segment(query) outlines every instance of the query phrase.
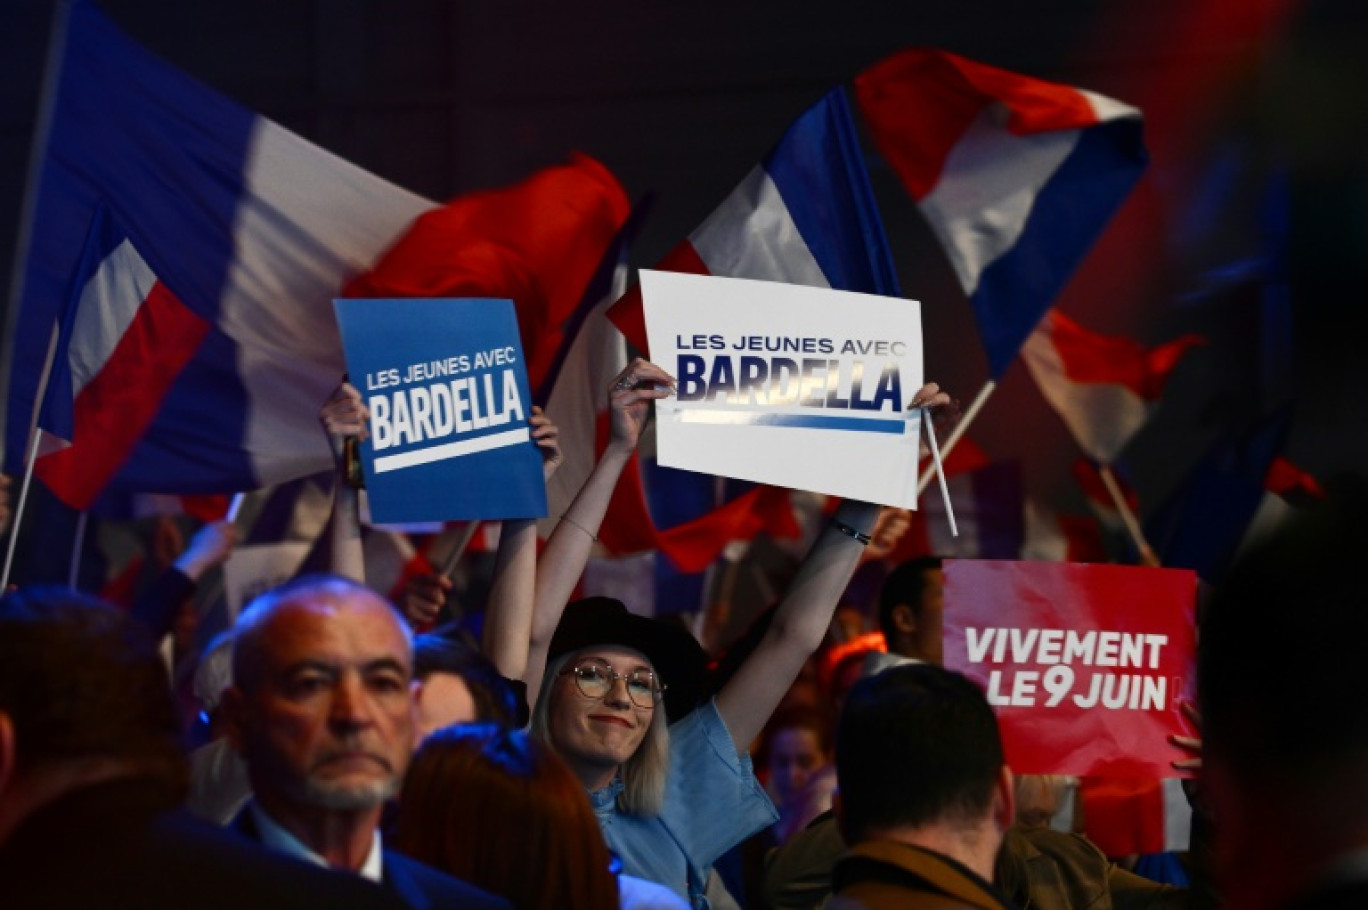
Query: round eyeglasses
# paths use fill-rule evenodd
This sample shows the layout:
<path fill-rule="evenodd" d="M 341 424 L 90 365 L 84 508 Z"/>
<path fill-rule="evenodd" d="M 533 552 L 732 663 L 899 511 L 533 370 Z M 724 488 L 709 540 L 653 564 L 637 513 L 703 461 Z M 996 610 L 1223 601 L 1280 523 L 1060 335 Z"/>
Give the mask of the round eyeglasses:
<path fill-rule="evenodd" d="M 636 706 L 642 708 L 652 708 L 661 701 L 666 686 L 657 682 L 654 672 L 644 669 L 637 669 L 625 674 L 616 672 L 612 666 L 603 661 L 595 660 L 586 660 L 562 670 L 559 675 L 571 675 L 580 693 L 590 699 L 600 699 L 607 696 L 616 680 L 623 679 L 630 701 Z"/>

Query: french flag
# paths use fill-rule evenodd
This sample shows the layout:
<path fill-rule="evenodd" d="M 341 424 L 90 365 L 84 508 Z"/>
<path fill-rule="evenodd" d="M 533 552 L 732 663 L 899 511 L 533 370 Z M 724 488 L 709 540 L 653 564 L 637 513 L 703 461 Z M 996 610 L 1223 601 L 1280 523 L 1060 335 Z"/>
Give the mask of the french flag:
<path fill-rule="evenodd" d="M 348 283 L 341 296 L 358 298 L 507 297 L 514 301 L 531 388 L 539 389 L 564 345 L 565 334 L 601 261 L 628 218 L 631 207 L 623 187 L 606 167 L 586 155 L 574 153 L 566 163 L 541 169 L 513 185 L 473 193 L 448 201 L 418 218 L 369 272 Z"/>
<path fill-rule="evenodd" d="M 611 500 L 600 535 L 604 549 L 614 556 L 652 550 L 662 553 L 676 569 L 686 573 L 703 572 L 731 540 L 748 539 L 763 528 L 778 536 L 797 536 L 785 490 L 754 486 L 720 504 L 711 494 L 706 502 L 695 502 L 700 483 L 712 494 L 714 478 L 656 467 L 642 454 L 627 465 Z M 540 524 L 539 535 L 548 536 L 587 478 L 607 442 L 609 433 L 606 392 L 609 383 L 628 362 L 627 340 L 606 315 L 611 305 L 622 297 L 628 283 L 627 249 L 645 216 L 646 206 L 638 205 L 607 252 L 580 305 L 564 329 L 564 341 L 536 397 L 560 425 L 563 462 L 547 484 L 549 518 Z M 670 510 L 686 512 L 684 519 L 674 522 Z"/>
<path fill-rule="evenodd" d="M 889 57 L 855 78 L 856 98 L 873 140 L 935 232 L 973 306 L 993 379 L 999 379 L 1040 317 L 1045 313 L 1147 164 L 1139 110 L 1095 93 L 1015 74 L 939 50 L 917 48 Z"/>
<path fill-rule="evenodd" d="M 1051 309 L 1025 341 L 1021 355 L 1043 395 L 1061 417 L 1080 446 L 1089 457 L 1102 464 L 1111 464 L 1148 418 L 1151 406 L 1160 396 L 1167 379 L 1185 351 L 1205 342 L 1200 335 L 1187 334 L 1150 350 L 1126 338 L 1105 336 L 1089 331 L 1059 311 Z"/>
<path fill-rule="evenodd" d="M 1071 465 L 1071 472 L 1090 508 L 1107 531 L 1116 534 L 1125 533 L 1124 521 L 1116 502 L 1103 479 L 1098 465 L 1086 458 L 1079 458 Z M 1112 472 L 1126 506 L 1133 515 L 1140 514 L 1139 496 L 1119 472 Z"/>
<path fill-rule="evenodd" d="M 1028 497 L 1024 509 L 1024 538 L 1020 555 L 1021 560 L 1077 562 L 1107 562 L 1107 557 L 1099 524 L 1095 518 L 1056 512 Z"/>
<path fill-rule="evenodd" d="M 192 493 L 246 490 L 328 469 L 332 461 L 315 413 L 345 370 L 331 300 L 347 279 L 367 269 L 402 230 L 433 203 L 381 180 L 217 94 L 155 57 L 114 26 L 90 2 L 65 5 L 44 102 L 47 128 L 39 138 L 28 210 L 32 213 L 19 257 L 18 312 L 8 406 L 7 471 L 20 471 L 54 326 L 61 324 L 73 284 L 81 288 L 67 347 L 73 385 L 48 400 L 69 401 L 70 464 L 51 463 L 43 470 L 61 499 L 82 508 L 106 482 L 114 490 Z M 103 410 L 106 395 L 117 395 L 127 426 Z M 86 461 L 96 457 L 91 478 L 81 478 Z"/>
<path fill-rule="evenodd" d="M 157 414 L 172 384 L 199 348 L 210 328 L 209 322 L 187 308 L 159 280 L 103 203 L 97 206 L 80 259 L 55 352 L 39 422 L 40 438 L 34 472 L 68 505 L 85 511 L 120 469 Z"/>
<path fill-rule="evenodd" d="M 659 270 L 760 280 L 901 297 L 892 259 L 868 178 L 844 89 L 837 87 L 799 117 L 770 152 L 704 221 L 655 266 Z M 647 351 L 640 289 L 637 285 L 609 310 L 608 316 L 638 350 Z"/>
<path fill-rule="evenodd" d="M 1193 811 L 1179 779 L 1144 779 L 1083 777 L 1080 781 L 1080 791 L 1086 835 L 1110 858 L 1189 850 Z"/>
<path fill-rule="evenodd" d="M 1269 416 L 1244 435 L 1220 439 L 1173 494 L 1146 524 L 1146 532 L 1166 566 L 1192 568 L 1206 582 L 1217 585 L 1237 553 L 1278 526 L 1300 504 L 1324 494 L 1316 480 L 1280 454 L 1287 436 L 1291 416 L 1284 410 Z"/>
<path fill-rule="evenodd" d="M 655 266 L 661 270 L 762 280 L 900 297 L 889 248 L 874 200 L 844 89 L 836 88 L 798 117 L 768 154 L 694 231 Z M 602 537 L 616 553 L 655 547 L 666 553 L 676 568 L 689 574 L 703 571 L 731 539 L 747 539 L 763 527 L 779 537 L 797 535 L 786 494 L 773 488 L 728 483 L 720 497 L 715 479 L 702 474 L 633 463 L 618 486 Z M 606 314 L 633 346 L 648 351 L 639 285 L 609 307 Z M 629 540 L 615 535 L 643 521 L 617 520 L 619 514 L 640 514 L 640 510 L 669 514 L 661 531 Z"/>

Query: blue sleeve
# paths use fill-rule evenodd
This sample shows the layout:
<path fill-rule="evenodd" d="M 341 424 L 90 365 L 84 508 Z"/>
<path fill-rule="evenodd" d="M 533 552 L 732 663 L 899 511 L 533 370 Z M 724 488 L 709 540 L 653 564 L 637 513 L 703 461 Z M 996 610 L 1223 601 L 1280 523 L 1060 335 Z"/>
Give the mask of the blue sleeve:
<path fill-rule="evenodd" d="M 661 817 L 693 865 L 706 869 L 727 850 L 778 820 L 778 812 L 754 775 L 750 755 L 738 752 L 714 702 L 709 701 L 670 728 L 670 764 L 664 808 Z"/>

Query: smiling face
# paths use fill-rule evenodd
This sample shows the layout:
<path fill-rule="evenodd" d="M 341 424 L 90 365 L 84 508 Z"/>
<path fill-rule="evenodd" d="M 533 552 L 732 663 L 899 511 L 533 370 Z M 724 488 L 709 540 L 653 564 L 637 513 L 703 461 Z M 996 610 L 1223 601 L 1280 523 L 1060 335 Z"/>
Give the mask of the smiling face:
<path fill-rule="evenodd" d="M 293 807 L 343 810 L 376 809 L 397 788 L 411 754 L 414 726 L 414 704 L 410 688 L 411 648 L 390 605 L 364 592 L 349 592 L 339 597 L 310 597 L 307 592 L 276 608 L 255 636 L 256 659 L 251 662 L 251 674 L 225 696 L 230 737 L 247 760 L 255 793 L 267 809 Z"/>
<path fill-rule="evenodd" d="M 572 674 L 566 673 L 556 678 L 550 693 L 550 734 L 556 750 L 571 766 L 588 788 L 596 789 L 607 784 L 620 766 L 635 754 L 650 727 L 654 713 L 664 707 L 639 707 L 629 698 L 626 680 L 614 678 L 606 695 L 595 699 L 582 694 Z M 581 651 L 565 663 L 566 670 L 586 661 L 596 661 L 609 666 L 618 674 L 627 675 L 637 670 L 652 671 L 650 663 L 642 653 L 626 647 L 604 646 Z"/>

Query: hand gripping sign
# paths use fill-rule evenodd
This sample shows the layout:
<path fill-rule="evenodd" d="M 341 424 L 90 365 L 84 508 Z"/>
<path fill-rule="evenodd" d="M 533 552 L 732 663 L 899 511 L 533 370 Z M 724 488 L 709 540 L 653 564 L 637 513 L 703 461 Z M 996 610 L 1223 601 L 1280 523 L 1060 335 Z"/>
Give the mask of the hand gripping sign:
<path fill-rule="evenodd" d="M 1192 698 L 1196 577 L 1192 571 L 1109 565 L 1002 561 L 946 560 L 944 567 L 944 652 L 946 666 L 969 676 L 981 685 L 998 714 L 1009 765 L 1018 773 L 1162 778 L 1179 776 L 1170 763 L 1180 756 L 1167 739 L 1171 734 L 1194 735 L 1179 705 Z"/>
<path fill-rule="evenodd" d="M 334 301 L 351 381 L 359 389 L 370 412 L 370 436 L 360 447 L 372 518 L 379 523 L 541 517 L 547 513 L 541 459 L 529 433 L 530 396 L 513 303 L 502 299 L 347 299 Z"/>
<path fill-rule="evenodd" d="M 906 508 L 916 508 L 918 438 L 921 414 L 905 407 L 923 383 L 920 311 L 917 301 L 766 282 L 641 270 L 640 277 L 650 350 L 654 361 L 677 379 L 676 396 L 656 402 L 658 462 L 663 465 Z"/>

